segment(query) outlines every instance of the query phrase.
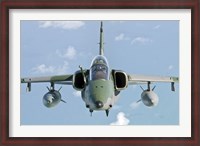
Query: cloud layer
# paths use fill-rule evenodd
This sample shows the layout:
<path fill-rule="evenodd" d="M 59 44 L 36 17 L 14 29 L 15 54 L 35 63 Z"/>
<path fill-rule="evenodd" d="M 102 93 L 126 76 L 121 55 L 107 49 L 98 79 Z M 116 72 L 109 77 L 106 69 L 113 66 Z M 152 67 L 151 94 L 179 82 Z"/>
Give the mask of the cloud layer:
<path fill-rule="evenodd" d="M 42 74 L 49 73 L 53 73 L 55 70 L 56 69 L 52 66 L 48 66 L 44 64 L 41 64 L 37 66 L 33 68 L 32 67 L 32 71 L 35 73 L 44 73 Z"/>
<path fill-rule="evenodd" d="M 85 24 L 83 21 L 39 21 L 39 27 L 42 28 L 47 28 L 51 27 L 55 28 L 68 29 L 68 30 L 71 29 L 77 29 L 81 27 Z"/>
<path fill-rule="evenodd" d="M 127 36 L 123 33 L 118 34 L 120 35 L 115 36 L 114 40 L 115 38 L 115 41 L 126 41 L 130 40 L 130 43 L 133 44 L 145 44 L 153 42 L 153 40 L 147 37 L 140 36 L 133 38 L 131 38 Z"/>
<path fill-rule="evenodd" d="M 68 62 L 65 61 L 63 65 L 59 66 L 50 66 L 43 64 L 41 64 L 31 69 L 32 73 L 37 74 L 63 74 L 67 72 L 68 68 Z"/>

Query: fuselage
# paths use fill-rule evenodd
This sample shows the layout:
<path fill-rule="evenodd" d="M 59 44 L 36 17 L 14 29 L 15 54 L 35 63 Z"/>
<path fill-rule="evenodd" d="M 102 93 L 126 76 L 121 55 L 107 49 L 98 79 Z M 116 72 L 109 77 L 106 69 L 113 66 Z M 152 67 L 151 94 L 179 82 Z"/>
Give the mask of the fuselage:
<path fill-rule="evenodd" d="M 110 69 L 106 58 L 102 55 L 97 55 L 93 60 L 91 64 L 88 79 L 88 83 L 85 88 L 86 89 L 82 91 L 82 97 L 86 104 L 86 107 L 90 109 L 91 110 L 107 110 L 111 108 L 116 100 L 116 98 L 114 92 L 114 85 L 113 80 L 110 75 Z"/>

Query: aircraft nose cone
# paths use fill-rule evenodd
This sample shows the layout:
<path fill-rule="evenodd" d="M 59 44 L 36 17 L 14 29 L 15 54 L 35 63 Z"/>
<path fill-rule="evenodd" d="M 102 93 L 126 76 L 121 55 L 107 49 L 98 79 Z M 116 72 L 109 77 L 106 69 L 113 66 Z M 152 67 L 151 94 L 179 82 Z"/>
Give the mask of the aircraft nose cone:
<path fill-rule="evenodd" d="M 102 108 L 103 107 L 103 103 L 100 101 L 96 101 L 95 104 L 97 108 Z"/>

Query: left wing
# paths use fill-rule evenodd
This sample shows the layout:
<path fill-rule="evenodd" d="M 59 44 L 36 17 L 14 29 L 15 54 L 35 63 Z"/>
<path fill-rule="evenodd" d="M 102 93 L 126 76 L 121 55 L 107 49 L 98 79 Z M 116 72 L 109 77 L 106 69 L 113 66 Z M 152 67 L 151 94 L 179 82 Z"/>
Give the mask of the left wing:
<path fill-rule="evenodd" d="M 53 76 L 37 77 L 33 77 L 21 78 L 21 83 L 27 83 L 27 90 L 30 91 L 31 91 L 31 83 L 47 82 L 50 82 L 52 84 L 61 84 L 72 85 L 73 75 L 71 74 L 67 75 L 61 75 Z"/>
<path fill-rule="evenodd" d="M 129 84 L 141 84 L 145 83 L 160 82 L 170 82 L 171 84 L 171 90 L 174 91 L 175 91 L 174 83 L 177 82 L 179 82 L 179 78 L 177 77 L 172 76 L 168 77 L 162 76 L 154 76 L 138 75 L 128 75 L 128 80 Z"/>

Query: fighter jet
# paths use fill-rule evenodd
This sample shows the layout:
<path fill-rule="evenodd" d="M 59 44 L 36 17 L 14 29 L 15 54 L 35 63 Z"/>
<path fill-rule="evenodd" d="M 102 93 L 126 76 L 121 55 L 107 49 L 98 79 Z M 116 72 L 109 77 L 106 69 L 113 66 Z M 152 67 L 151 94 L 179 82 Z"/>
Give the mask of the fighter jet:
<path fill-rule="evenodd" d="M 117 96 L 119 95 L 121 91 L 126 89 L 129 85 L 142 84 L 146 84 L 148 89 L 144 89 L 140 86 L 142 89 L 141 99 L 136 102 L 143 102 L 146 106 L 150 107 L 158 105 L 158 97 L 154 91 L 155 87 L 151 88 L 151 83 L 158 82 L 167 82 L 171 84 L 171 90 L 175 92 L 175 82 L 179 81 L 179 77 L 169 76 L 170 77 L 164 76 L 156 76 L 136 75 L 127 73 L 121 70 L 111 69 L 107 60 L 104 54 L 104 41 L 103 26 L 103 22 L 101 22 L 100 27 L 99 55 L 98 55 L 92 60 L 91 65 L 89 69 L 83 69 L 80 65 L 78 70 L 73 74 L 60 75 L 41 77 L 33 77 L 21 78 L 21 83 L 27 83 L 27 91 L 30 92 L 32 83 L 49 82 L 51 87 L 47 87 L 48 91 L 43 97 L 43 103 L 46 107 L 50 108 L 56 106 L 60 101 L 65 102 L 61 97 L 60 89 L 56 90 L 55 88 L 55 84 L 72 85 L 75 90 L 81 91 L 81 95 L 84 102 L 92 116 L 93 111 L 105 111 L 106 115 L 109 116 L 109 110 L 113 107 L 117 100 Z"/>

